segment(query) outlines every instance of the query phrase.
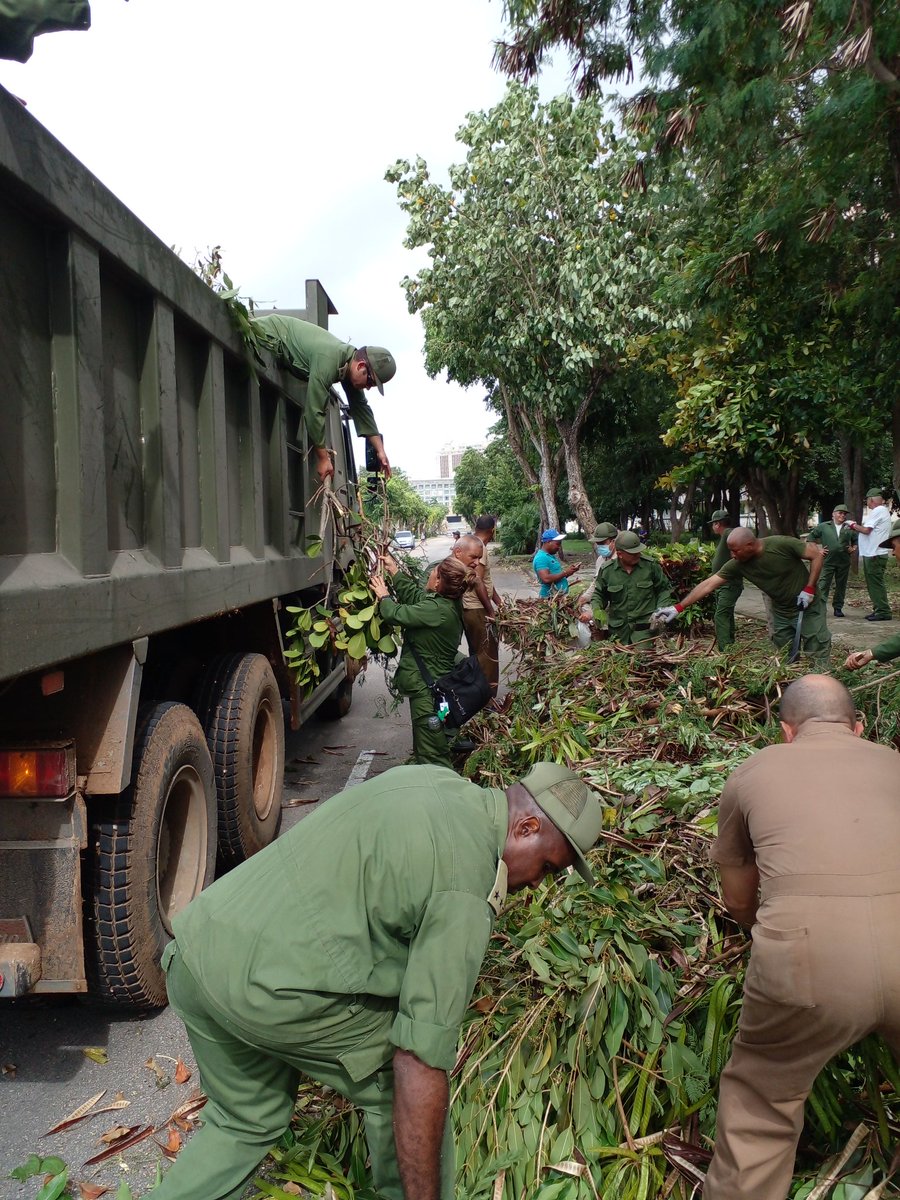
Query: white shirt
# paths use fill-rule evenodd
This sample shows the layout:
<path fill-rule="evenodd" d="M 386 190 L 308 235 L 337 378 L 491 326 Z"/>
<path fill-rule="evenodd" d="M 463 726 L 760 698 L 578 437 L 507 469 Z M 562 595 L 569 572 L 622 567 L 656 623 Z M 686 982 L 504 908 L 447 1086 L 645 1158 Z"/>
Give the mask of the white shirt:
<path fill-rule="evenodd" d="M 880 543 L 889 536 L 892 522 L 889 509 L 883 504 L 871 509 L 867 509 L 860 520 L 859 524 L 871 528 L 872 532 L 868 534 L 858 533 L 858 548 L 860 557 L 871 557 L 887 555 L 891 552 L 887 549 L 880 548 Z"/>

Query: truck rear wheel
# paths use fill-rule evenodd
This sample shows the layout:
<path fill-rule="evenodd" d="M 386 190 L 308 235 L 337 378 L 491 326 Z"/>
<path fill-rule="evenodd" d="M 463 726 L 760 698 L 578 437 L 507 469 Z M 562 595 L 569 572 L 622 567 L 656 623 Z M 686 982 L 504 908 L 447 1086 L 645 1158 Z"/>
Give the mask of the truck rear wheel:
<path fill-rule="evenodd" d="M 144 1007 L 161 1007 L 167 1002 L 164 974 L 159 965 L 162 953 L 172 934 L 171 919 L 213 880 L 215 863 L 215 786 L 209 752 L 202 730 L 193 712 L 185 705 L 169 702 L 156 705 L 142 718 L 136 736 L 132 784 L 101 811 L 101 819 L 92 821 L 91 905 L 95 940 L 89 956 L 91 991 L 102 1002 Z"/>
<path fill-rule="evenodd" d="M 233 653 L 212 662 L 199 686 L 197 710 L 205 732 L 213 763 L 218 799 L 218 852 L 220 865 L 227 870 L 261 850 L 275 838 L 280 816 L 284 776 L 285 738 L 281 697 L 272 669 L 263 655 Z"/>

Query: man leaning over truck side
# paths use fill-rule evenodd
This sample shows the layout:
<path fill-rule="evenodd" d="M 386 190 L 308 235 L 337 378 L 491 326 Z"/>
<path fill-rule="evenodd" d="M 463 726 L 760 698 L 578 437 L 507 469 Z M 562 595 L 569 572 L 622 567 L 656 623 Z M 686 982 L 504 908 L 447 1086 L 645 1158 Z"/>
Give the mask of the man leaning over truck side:
<path fill-rule="evenodd" d="M 274 313 L 253 318 L 253 323 L 263 343 L 291 373 L 309 383 L 303 417 L 310 443 L 315 447 L 318 476 L 323 481 L 335 474 L 330 450 L 326 445 L 326 413 L 331 387 L 340 381 L 345 393 L 357 435 L 369 441 L 387 478 L 392 474 L 373 412 L 364 394 L 365 389 L 376 387 L 383 396 L 383 385 L 395 376 L 396 365 L 392 354 L 383 347 L 365 346 L 358 348 L 344 342 L 319 326 L 292 316 Z"/>

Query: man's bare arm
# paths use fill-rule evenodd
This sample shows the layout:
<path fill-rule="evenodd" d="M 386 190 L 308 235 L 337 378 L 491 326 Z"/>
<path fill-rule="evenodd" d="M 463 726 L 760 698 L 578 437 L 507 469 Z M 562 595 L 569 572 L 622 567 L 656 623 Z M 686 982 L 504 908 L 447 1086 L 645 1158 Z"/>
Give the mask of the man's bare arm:
<path fill-rule="evenodd" d="M 755 920 L 758 906 L 759 874 L 756 864 L 741 866 L 719 866 L 722 896 L 726 908 L 733 918 L 743 925 L 752 925 Z"/>
<path fill-rule="evenodd" d="M 681 610 L 699 601 L 728 582 L 724 577 L 714 574 L 694 587 L 683 599 L 679 601 L 677 607 Z"/>
<path fill-rule="evenodd" d="M 390 465 L 384 448 L 383 439 L 380 434 L 369 435 L 367 439 L 375 451 L 380 467 L 384 474 L 386 479 L 390 479 L 392 474 Z"/>
<path fill-rule="evenodd" d="M 394 1082 L 394 1101 L 393 1124 L 399 1171 L 406 1200 L 439 1200 L 441 1188 L 441 1150 L 449 1103 L 449 1089 L 446 1071 L 429 1067 L 410 1051 L 397 1049 L 393 1058 Z"/>

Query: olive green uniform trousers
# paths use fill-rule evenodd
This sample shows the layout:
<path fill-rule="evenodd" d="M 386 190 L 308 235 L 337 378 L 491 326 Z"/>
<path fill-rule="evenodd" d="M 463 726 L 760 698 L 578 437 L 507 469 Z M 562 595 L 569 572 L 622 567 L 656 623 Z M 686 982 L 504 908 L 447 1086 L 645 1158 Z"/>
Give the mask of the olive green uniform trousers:
<path fill-rule="evenodd" d="M 728 584 L 716 590 L 715 599 L 714 624 L 718 650 L 724 650 L 735 641 L 735 606 L 743 591 L 743 581 Z"/>
<path fill-rule="evenodd" d="M 820 593 L 827 604 L 829 594 L 833 580 L 834 586 L 834 591 L 832 603 L 834 610 L 841 610 L 844 604 L 850 568 L 850 559 L 849 554 L 832 551 L 826 557 L 818 587 Z"/>
<path fill-rule="evenodd" d="M 443 726 L 433 729 L 429 727 L 429 720 L 437 714 L 433 694 L 422 680 L 417 687 L 407 682 L 407 695 L 409 700 L 412 730 L 413 749 L 410 762 L 419 765 L 431 765 L 452 767 L 448 738 Z"/>
<path fill-rule="evenodd" d="M 359 998 L 363 1003 L 348 1005 L 346 999 L 310 992 L 309 1039 L 302 1045 L 248 1043 L 247 1037 L 210 1010 L 200 988 L 176 951 L 168 964 L 167 983 L 170 1003 L 186 1026 L 199 1070 L 201 1085 L 209 1098 L 200 1115 L 204 1126 L 193 1135 L 179 1155 L 176 1171 L 153 1192 L 154 1200 L 239 1200 L 266 1153 L 280 1138 L 290 1123 L 301 1075 L 309 1076 L 346 1097 L 363 1112 L 374 1187 L 391 1200 L 404 1200 L 393 1134 L 393 1073 L 390 1065 L 355 1082 L 337 1059 L 368 1033 L 382 1041 L 395 1018 L 396 1005 L 369 997 Z M 442 1200 L 453 1200 L 455 1161 L 448 1120 L 442 1152 Z"/>
<path fill-rule="evenodd" d="M 826 622 L 825 602 L 818 593 L 813 601 L 804 611 L 802 623 L 801 648 L 804 653 L 824 666 L 830 655 L 832 638 Z M 773 643 L 777 648 L 790 647 L 795 633 L 798 609 L 786 609 L 773 603 L 772 607 L 774 622 Z"/>
<path fill-rule="evenodd" d="M 863 564 L 864 579 L 873 608 L 874 613 L 880 617 L 891 617 L 892 613 L 888 597 L 885 576 L 889 555 L 879 555 L 875 556 L 860 556 Z"/>
<path fill-rule="evenodd" d="M 774 904 L 761 906 L 747 973 L 738 1035 L 720 1081 L 715 1152 L 703 1190 L 703 1200 L 784 1200 L 790 1188 L 798 1139 L 802 1130 L 805 1101 L 820 1070 L 833 1057 L 872 1032 L 882 1033 L 896 1057 L 900 1057 L 900 957 L 897 953 L 897 930 L 900 925 L 900 870 L 869 876 L 787 876 L 762 883 L 762 897 Z"/>

